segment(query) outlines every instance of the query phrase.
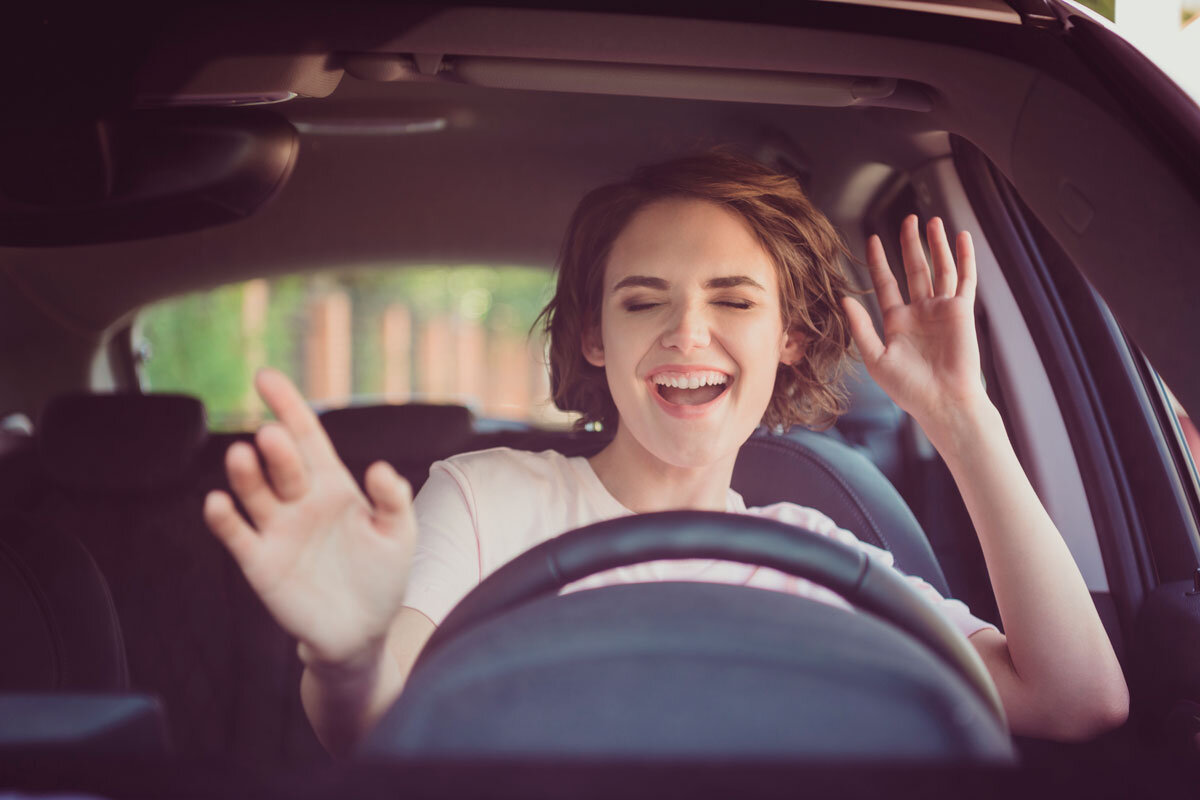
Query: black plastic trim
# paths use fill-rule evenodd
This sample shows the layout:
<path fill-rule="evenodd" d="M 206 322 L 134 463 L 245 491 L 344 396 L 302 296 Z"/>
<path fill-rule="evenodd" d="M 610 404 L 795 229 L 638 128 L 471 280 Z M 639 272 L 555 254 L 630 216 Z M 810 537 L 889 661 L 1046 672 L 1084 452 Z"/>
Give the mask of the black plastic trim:
<path fill-rule="evenodd" d="M 1149 385 L 1156 387 L 1156 408 L 1159 412 L 1159 418 L 1165 429 L 1171 430 L 1177 447 L 1171 448 L 1177 468 L 1181 475 L 1188 475 L 1191 489 L 1187 494 L 1195 517 L 1200 521 L 1200 460 L 1200 453 L 1192 454 L 1176 413 L 1167 395 L 1168 387 L 1143 353 L 1139 363 Z"/>
<path fill-rule="evenodd" d="M 1066 277 L 1075 284 L 1060 296 L 1073 326 L 1087 346 L 1080 351 L 1097 386 L 1105 386 L 1105 403 L 1096 407 L 1108 421 L 1108 428 L 1115 442 L 1118 460 L 1114 462 L 1131 488 L 1134 512 L 1142 522 L 1141 544 L 1154 567 L 1156 583 L 1188 579 L 1200 562 L 1196 520 L 1162 426 L 1161 409 L 1153 402 L 1146 373 L 1142 370 L 1138 353 L 1107 306 L 1091 286 L 1081 279 L 1067 255 L 1044 230 L 1035 243 L 1049 271 L 1057 272 L 1056 285 L 1062 286 Z"/>
<path fill-rule="evenodd" d="M 105 345 L 110 371 L 116 392 L 145 393 L 140 384 L 134 352 L 133 324 L 129 323 L 117 330 Z"/>
<path fill-rule="evenodd" d="M 956 166 L 970 201 L 1024 316 L 1062 412 L 1092 512 L 1105 569 L 1124 635 L 1129 636 L 1136 613 L 1147 591 L 1156 583 L 1154 566 L 1145 547 L 1145 531 L 1106 407 L 1115 399 L 1107 393 L 1103 403 L 1097 376 L 1092 371 L 1096 359 L 1120 360 L 1108 332 L 1085 317 L 1089 303 L 1095 316 L 1096 295 L 1076 271 L 1074 277 L 1070 312 L 1065 308 L 1064 295 L 1043 258 L 1016 194 L 977 148 L 958 137 L 952 137 Z M 1119 405 L 1128 407 L 1127 399 Z"/>
<path fill-rule="evenodd" d="M 1172 164 L 1195 197 L 1200 200 L 1200 158 L 1195 157 L 1200 150 L 1200 107 L 1155 64 L 1127 41 L 1088 18 L 1073 13 L 1068 19 L 1069 26 L 1064 38 L 1067 44 L 1109 90 L 1126 115 L 1126 120 L 1142 132 L 1166 162 Z"/>
<path fill-rule="evenodd" d="M 1165 385 L 1144 354 L 1122 333 L 1132 364 L 1144 388 L 1150 414 L 1157 425 L 1158 434 L 1154 438 L 1161 456 L 1167 481 L 1188 533 L 1187 538 L 1170 535 L 1169 531 L 1153 525 L 1149 531 L 1150 542 L 1155 554 L 1156 562 L 1171 567 L 1169 575 L 1159 575 L 1164 582 L 1190 580 L 1195 569 L 1200 567 L 1200 475 L 1190 455 L 1177 418 L 1164 389 Z"/>

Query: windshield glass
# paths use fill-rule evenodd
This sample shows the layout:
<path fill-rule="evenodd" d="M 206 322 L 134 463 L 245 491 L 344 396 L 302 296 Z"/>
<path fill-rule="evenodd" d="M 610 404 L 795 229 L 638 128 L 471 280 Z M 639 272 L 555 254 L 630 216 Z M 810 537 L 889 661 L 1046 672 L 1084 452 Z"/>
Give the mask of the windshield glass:
<path fill-rule="evenodd" d="M 136 339 L 141 357 L 141 383 L 144 391 L 189 393 L 204 400 L 213 429 L 234 430 L 252 428 L 268 414 L 253 391 L 252 376 L 256 369 L 268 365 L 284 370 L 318 408 L 375 403 L 440 402 L 465 404 L 482 417 L 564 427 L 572 420 L 550 404 L 542 333 L 529 330 L 552 291 L 553 274 L 546 269 L 515 267 L 426 267 L 319 272 L 252 280 L 166 300 L 144 309 L 138 319 Z"/>

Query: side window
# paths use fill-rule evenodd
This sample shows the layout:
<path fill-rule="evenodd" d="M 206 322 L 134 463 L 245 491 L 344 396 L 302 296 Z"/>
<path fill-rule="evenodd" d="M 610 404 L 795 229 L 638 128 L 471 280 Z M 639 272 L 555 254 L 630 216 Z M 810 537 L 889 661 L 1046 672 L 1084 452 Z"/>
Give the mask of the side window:
<path fill-rule="evenodd" d="M 1193 474 L 1196 474 L 1197 466 L 1200 462 L 1200 430 L 1172 392 L 1159 377 L 1160 387 L 1169 405 L 1178 429 L 1177 432 L 1181 440 L 1181 449 L 1190 463 Z"/>
<path fill-rule="evenodd" d="M 267 413 L 251 387 L 254 372 L 266 364 L 288 373 L 314 405 L 325 408 L 354 404 L 421 402 L 463 403 L 484 417 L 560 427 L 572 421 L 551 404 L 541 332 L 529 330 L 553 289 L 549 270 L 513 267 L 411 268 L 321 272 L 251 280 L 160 302 L 140 312 L 133 341 L 143 390 L 188 393 L 203 399 L 214 429 L 238 430 L 254 426 Z"/>

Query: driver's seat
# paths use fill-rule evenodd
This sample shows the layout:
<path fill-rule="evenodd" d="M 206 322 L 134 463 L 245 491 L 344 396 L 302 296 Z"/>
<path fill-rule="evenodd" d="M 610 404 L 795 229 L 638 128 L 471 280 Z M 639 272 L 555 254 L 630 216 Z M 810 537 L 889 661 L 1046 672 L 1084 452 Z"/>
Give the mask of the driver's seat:
<path fill-rule="evenodd" d="M 802 429 L 793 429 L 785 437 L 759 431 L 743 445 L 734 469 L 732 485 L 743 497 L 748 508 L 786 501 L 819 510 L 863 541 L 891 552 L 899 571 L 922 578 L 944 596 L 950 596 L 946 579 L 921 526 L 900 494 L 874 464 L 858 451 L 828 436 Z"/>

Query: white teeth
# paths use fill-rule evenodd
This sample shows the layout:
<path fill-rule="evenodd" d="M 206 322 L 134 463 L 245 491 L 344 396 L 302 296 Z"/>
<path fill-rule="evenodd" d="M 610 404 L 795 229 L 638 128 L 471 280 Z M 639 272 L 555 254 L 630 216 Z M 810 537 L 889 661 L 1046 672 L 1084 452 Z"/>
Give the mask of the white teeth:
<path fill-rule="evenodd" d="M 656 374 L 652 379 L 655 384 L 677 388 L 694 389 L 708 385 L 722 385 L 727 383 L 729 377 L 723 373 L 712 371 L 693 373 L 675 373 L 665 372 Z"/>

